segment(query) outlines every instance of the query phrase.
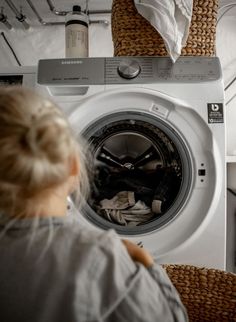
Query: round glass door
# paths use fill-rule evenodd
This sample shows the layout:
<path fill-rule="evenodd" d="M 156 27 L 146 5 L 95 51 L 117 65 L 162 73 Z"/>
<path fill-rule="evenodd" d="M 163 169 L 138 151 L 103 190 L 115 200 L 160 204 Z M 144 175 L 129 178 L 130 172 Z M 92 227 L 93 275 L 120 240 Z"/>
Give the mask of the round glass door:
<path fill-rule="evenodd" d="M 84 131 L 83 135 L 89 142 L 92 162 L 91 169 L 92 174 L 90 182 L 91 186 L 91 194 L 84 211 L 85 216 L 96 225 L 104 229 L 114 228 L 119 234 L 137 234 L 149 232 L 159 228 L 177 216 L 189 193 L 192 180 L 192 174 L 191 159 L 185 142 L 175 130 L 162 120 L 149 114 L 134 112 L 122 112 L 108 115 L 95 122 Z"/>

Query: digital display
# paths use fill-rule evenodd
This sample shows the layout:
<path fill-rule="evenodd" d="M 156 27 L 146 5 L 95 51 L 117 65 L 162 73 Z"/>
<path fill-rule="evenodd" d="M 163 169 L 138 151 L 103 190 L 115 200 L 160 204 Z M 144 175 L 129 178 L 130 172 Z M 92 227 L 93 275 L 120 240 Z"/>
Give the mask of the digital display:
<path fill-rule="evenodd" d="M 7 86 L 22 85 L 23 79 L 23 75 L 1 75 L 0 78 L 0 86 Z"/>

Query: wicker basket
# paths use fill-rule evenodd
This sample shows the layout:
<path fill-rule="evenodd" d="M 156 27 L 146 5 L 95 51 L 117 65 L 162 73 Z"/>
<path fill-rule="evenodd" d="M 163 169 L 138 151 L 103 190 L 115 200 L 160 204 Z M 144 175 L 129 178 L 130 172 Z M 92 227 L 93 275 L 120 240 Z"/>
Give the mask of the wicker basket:
<path fill-rule="evenodd" d="M 138 13 L 134 4 L 133 0 L 113 0 L 112 11 L 112 35 L 114 46 L 114 56 L 166 56 L 168 55 L 162 38 L 158 32 L 153 28 L 149 22 Z M 194 0 L 193 5 L 193 14 L 186 47 L 182 49 L 181 55 L 196 56 L 215 56 L 215 46 L 216 24 L 217 18 L 218 0 Z"/>
<path fill-rule="evenodd" d="M 179 293 L 183 303 L 187 310 L 190 322 L 236 322 L 236 274 L 214 269 L 199 268 L 194 266 L 186 265 L 163 265 L 172 282 L 175 286 Z"/>

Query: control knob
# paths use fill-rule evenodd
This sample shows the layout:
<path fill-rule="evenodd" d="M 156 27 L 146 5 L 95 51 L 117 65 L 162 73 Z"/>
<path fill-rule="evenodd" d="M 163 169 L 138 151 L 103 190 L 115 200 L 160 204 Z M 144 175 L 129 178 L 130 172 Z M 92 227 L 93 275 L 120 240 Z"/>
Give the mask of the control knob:
<path fill-rule="evenodd" d="M 123 78 L 129 79 L 133 79 L 133 78 L 137 77 L 141 70 L 141 68 L 138 62 L 134 60 L 128 59 L 123 59 L 120 63 L 118 67 L 118 71 L 119 75 Z"/>

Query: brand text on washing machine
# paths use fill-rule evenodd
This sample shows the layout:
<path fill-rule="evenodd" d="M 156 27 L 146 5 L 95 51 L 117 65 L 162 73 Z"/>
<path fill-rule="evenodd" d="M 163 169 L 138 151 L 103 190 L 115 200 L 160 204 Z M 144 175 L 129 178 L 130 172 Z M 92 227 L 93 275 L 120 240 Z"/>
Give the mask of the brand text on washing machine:
<path fill-rule="evenodd" d="M 74 60 L 76 61 L 71 60 L 67 61 L 66 59 L 65 61 L 61 61 L 61 64 L 82 64 L 83 62 L 79 60 Z"/>

